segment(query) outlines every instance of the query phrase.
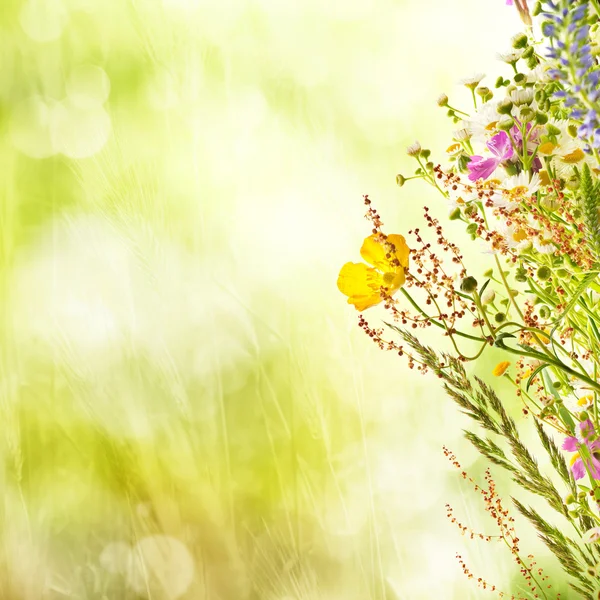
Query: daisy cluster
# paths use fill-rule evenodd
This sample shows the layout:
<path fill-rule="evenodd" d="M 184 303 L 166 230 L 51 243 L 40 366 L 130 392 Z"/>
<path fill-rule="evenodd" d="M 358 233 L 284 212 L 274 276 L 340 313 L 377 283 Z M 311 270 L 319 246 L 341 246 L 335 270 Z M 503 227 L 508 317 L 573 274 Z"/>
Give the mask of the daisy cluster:
<path fill-rule="evenodd" d="M 408 358 L 409 366 L 441 377 L 450 396 L 484 429 L 506 439 L 512 459 L 496 443 L 468 431 L 467 437 L 488 460 L 507 469 L 521 486 L 542 496 L 574 526 L 582 560 L 567 553 L 558 529 L 544 529 L 532 513 L 517 507 L 547 538 L 568 575 L 578 580 L 570 586 L 582 598 L 600 598 L 600 519 L 600 62 L 600 0 L 541 0 L 532 8 L 526 0 L 514 0 L 513 5 L 528 29 L 511 39 L 511 47 L 497 57 L 509 67 L 510 76 L 498 75 L 489 86 L 483 73 L 463 80 L 473 103 L 468 107 L 456 106 L 445 93 L 436 102 L 446 111 L 453 129 L 444 161 L 434 162 L 431 151 L 415 141 L 406 151 L 418 166 L 411 176 L 397 175 L 398 186 L 419 178 L 439 190 L 447 206 L 449 220 L 463 223 L 467 234 L 489 258 L 489 268 L 482 273 L 472 273 L 464 249 L 451 241 L 430 209 L 425 207 L 424 232 L 417 228 L 401 234 L 388 234 L 368 195 L 364 199 L 372 229 L 361 249 L 362 263 L 347 262 L 340 271 L 338 287 L 360 313 L 359 326 L 382 348 Z M 554 468 L 566 487 L 562 496 L 540 472 L 536 462 L 520 440 L 499 398 L 478 379 L 473 385 L 462 365 L 477 360 L 492 347 L 505 354 L 491 374 L 505 379 L 514 388 L 524 419 L 532 421 Z M 421 341 L 423 329 L 437 331 L 449 341 L 447 352 L 435 351 Z M 385 328 L 371 326 L 363 312 L 380 304 L 389 314 Z"/>

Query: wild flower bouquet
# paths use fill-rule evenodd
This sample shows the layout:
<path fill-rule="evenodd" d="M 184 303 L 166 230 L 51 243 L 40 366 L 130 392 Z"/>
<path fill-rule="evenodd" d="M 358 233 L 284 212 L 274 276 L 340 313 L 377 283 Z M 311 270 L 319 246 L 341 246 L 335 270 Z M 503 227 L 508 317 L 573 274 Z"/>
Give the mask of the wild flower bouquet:
<path fill-rule="evenodd" d="M 531 522 L 568 575 L 573 594 L 586 599 L 600 599 L 600 457 L 600 23 L 599 0 L 545 0 L 529 7 L 526 0 L 513 0 L 527 31 L 512 38 L 512 49 L 499 57 L 513 69 L 512 79 L 498 77 L 494 91 L 482 84 L 483 75 L 462 81 L 472 94 L 472 109 L 456 109 L 445 94 L 437 100 L 455 124 L 446 164 L 433 162 L 430 151 L 416 143 L 407 149 L 419 166 L 412 177 L 396 176 L 401 187 L 410 179 L 421 179 L 437 189 L 449 206 L 449 220 L 463 222 L 471 239 L 489 254 L 490 268 L 482 274 L 470 272 L 462 250 L 447 237 L 440 221 L 424 208 L 424 232 L 417 228 L 404 235 L 385 233 L 382 221 L 367 195 L 364 200 L 372 230 L 359 250 L 364 262 L 343 265 L 337 287 L 360 312 L 359 325 L 380 347 L 406 357 L 410 367 L 438 375 L 446 392 L 479 427 L 465 434 L 478 451 L 492 463 L 507 470 L 517 484 L 543 498 L 560 517 L 551 522 L 516 499 L 515 508 Z M 448 517 L 472 537 L 502 541 L 509 547 L 527 583 L 527 598 L 560 598 L 531 556 L 523 556 L 510 513 L 500 499 L 489 470 L 481 486 L 463 471 L 450 449 L 444 453 L 479 493 L 498 526 L 498 535 L 478 534 L 459 523 L 448 506 Z M 468 376 L 464 365 L 481 357 L 492 346 L 506 354 L 492 372 L 513 384 L 526 420 L 535 429 L 555 474 L 541 472 L 533 452 L 524 444 L 515 421 L 496 392 L 480 378 Z M 421 330 L 432 329 L 448 340 L 448 352 L 436 351 L 422 341 Z M 390 315 L 382 328 L 371 325 L 362 312 L 380 303 Z M 478 584 L 502 597 L 523 598 L 522 594 L 510 596 L 479 577 Z M 475 577 L 459 556 L 465 575 Z"/>

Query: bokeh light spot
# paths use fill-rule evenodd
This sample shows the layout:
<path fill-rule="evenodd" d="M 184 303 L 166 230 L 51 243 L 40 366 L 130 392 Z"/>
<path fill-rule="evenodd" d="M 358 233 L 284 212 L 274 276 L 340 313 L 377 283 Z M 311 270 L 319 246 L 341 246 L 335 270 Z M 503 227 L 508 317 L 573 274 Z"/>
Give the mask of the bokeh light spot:
<path fill-rule="evenodd" d="M 102 107 L 83 109 L 74 105 L 70 100 L 66 100 L 56 108 L 53 131 L 58 150 L 70 158 L 77 159 L 91 157 L 102 149 L 108 140 L 111 130 L 111 122 L 108 114 Z"/>
<path fill-rule="evenodd" d="M 131 564 L 127 579 L 129 585 L 136 593 L 158 600 L 174 600 L 182 596 L 189 588 L 194 578 L 194 561 L 186 546 L 178 540 L 172 537 L 164 535 L 156 535 L 142 539 L 133 549 L 134 559 Z"/>
<path fill-rule="evenodd" d="M 13 111 L 10 122 L 10 134 L 11 140 L 15 147 L 28 156 L 40 159 L 52 156 L 56 151 L 53 141 L 52 133 L 54 114 L 59 102 L 34 95 L 21 102 Z"/>
<path fill-rule="evenodd" d="M 104 70 L 98 66 L 85 64 L 78 67 L 72 71 L 67 81 L 66 88 L 69 100 L 74 106 L 84 109 L 100 107 L 107 100 L 110 92 L 110 79 Z"/>
<path fill-rule="evenodd" d="M 69 18 L 69 12 L 61 0 L 28 0 L 23 6 L 19 15 L 19 21 L 24 32 L 32 39 L 37 42 L 48 42 L 58 39 L 62 34 Z"/>

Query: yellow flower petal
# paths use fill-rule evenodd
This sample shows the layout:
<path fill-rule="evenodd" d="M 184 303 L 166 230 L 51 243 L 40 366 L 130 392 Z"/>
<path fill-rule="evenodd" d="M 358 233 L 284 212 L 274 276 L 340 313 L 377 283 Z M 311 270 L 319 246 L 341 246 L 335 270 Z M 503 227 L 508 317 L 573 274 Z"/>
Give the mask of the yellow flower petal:
<path fill-rule="evenodd" d="M 392 234 L 387 237 L 388 241 L 392 243 L 395 247 L 395 253 L 400 263 L 403 268 L 408 268 L 409 260 L 410 250 L 406 243 L 405 239 L 402 235 L 396 234 Z"/>
<path fill-rule="evenodd" d="M 492 372 L 493 375 L 498 377 L 503 375 L 511 364 L 509 361 L 502 361 L 496 365 Z"/>
<path fill-rule="evenodd" d="M 364 240 L 363 244 L 360 251 L 362 257 L 366 262 L 375 267 L 382 272 L 386 272 L 398 269 L 398 267 L 394 267 L 391 262 L 393 259 L 385 258 L 388 252 L 388 248 L 384 242 L 379 241 L 379 234 L 373 234 Z M 392 234 L 387 236 L 387 241 L 395 246 L 395 254 L 402 267 L 406 268 L 408 267 L 410 251 L 403 236 L 398 234 Z"/>
<path fill-rule="evenodd" d="M 385 271 L 389 270 L 389 261 L 386 257 L 387 250 L 383 244 L 379 240 L 379 234 L 373 234 L 365 239 L 361 248 L 360 253 L 362 257 L 366 262 L 380 270 Z"/>
<path fill-rule="evenodd" d="M 348 296 L 348 303 L 354 305 L 358 311 L 364 310 L 381 302 L 380 292 L 380 288 L 385 285 L 382 276 L 373 268 L 369 267 L 363 263 L 355 263 L 349 262 L 344 265 L 340 271 L 337 282 L 338 289 L 345 295 Z"/>

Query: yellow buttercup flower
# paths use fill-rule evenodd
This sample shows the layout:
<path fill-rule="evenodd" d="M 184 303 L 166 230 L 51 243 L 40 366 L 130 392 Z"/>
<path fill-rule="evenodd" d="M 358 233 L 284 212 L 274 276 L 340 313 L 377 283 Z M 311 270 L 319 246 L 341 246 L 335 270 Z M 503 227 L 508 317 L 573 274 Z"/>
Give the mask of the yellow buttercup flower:
<path fill-rule="evenodd" d="M 502 361 L 496 365 L 492 372 L 493 375 L 498 377 L 503 375 L 507 370 L 511 363 L 508 361 Z"/>
<path fill-rule="evenodd" d="M 405 283 L 405 271 L 408 267 L 410 251 L 403 236 L 398 234 L 386 235 L 384 239 L 378 234 L 373 234 L 364 240 L 360 252 L 362 257 L 370 266 L 364 263 L 346 263 L 340 271 L 337 282 L 338 289 L 348 297 L 348 303 L 354 305 L 358 311 L 362 311 L 381 302 L 381 288 L 385 289 L 388 296 L 394 293 Z M 393 254 L 390 250 L 392 244 L 394 248 Z"/>

